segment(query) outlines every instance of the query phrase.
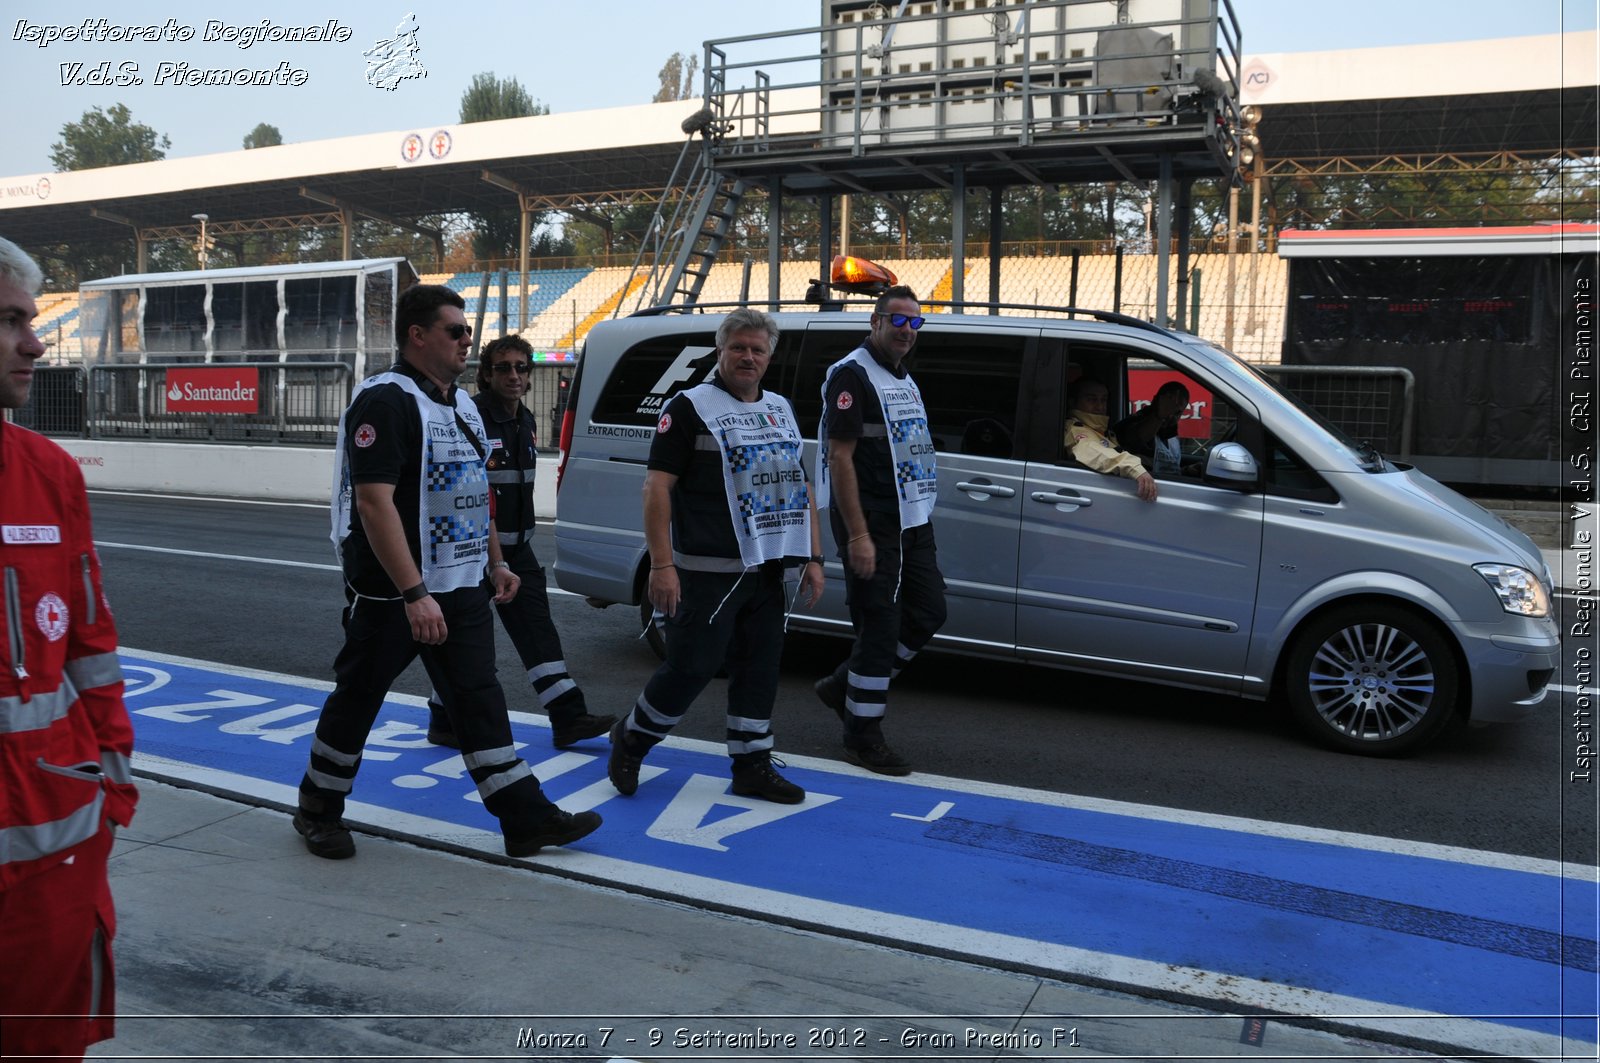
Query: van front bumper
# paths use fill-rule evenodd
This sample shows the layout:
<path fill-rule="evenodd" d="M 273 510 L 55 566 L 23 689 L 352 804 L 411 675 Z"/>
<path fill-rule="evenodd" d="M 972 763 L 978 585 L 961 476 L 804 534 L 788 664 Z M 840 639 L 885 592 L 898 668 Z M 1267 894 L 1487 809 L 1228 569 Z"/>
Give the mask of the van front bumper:
<path fill-rule="evenodd" d="M 1470 719 L 1473 724 L 1513 722 L 1527 718 L 1544 699 L 1561 665 L 1561 644 L 1557 626 L 1553 619 L 1517 619 L 1517 629 L 1511 632 L 1500 626 L 1492 631 L 1458 631 L 1467 660 L 1472 692 Z"/>

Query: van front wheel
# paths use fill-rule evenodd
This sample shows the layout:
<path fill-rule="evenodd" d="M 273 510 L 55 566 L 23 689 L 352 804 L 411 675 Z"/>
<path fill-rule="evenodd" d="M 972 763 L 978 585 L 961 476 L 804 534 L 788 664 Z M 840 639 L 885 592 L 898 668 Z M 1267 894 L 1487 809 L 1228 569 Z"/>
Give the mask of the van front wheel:
<path fill-rule="evenodd" d="M 1369 605 L 1338 608 L 1312 621 L 1298 636 L 1287 661 L 1286 688 L 1290 709 L 1298 724 L 1320 743 L 1345 752 L 1390 757 L 1411 752 L 1434 738 L 1455 711 L 1459 688 L 1456 661 L 1447 642 L 1432 622 L 1409 610 L 1389 606 Z"/>

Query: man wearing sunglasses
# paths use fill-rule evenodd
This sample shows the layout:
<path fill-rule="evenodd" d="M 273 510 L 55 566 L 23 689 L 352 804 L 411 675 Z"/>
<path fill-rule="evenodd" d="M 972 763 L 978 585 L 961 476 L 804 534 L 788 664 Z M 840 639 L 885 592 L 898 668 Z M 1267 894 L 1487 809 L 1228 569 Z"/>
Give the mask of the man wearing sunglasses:
<path fill-rule="evenodd" d="M 844 563 L 847 603 L 856 637 L 850 657 L 815 685 L 819 698 L 836 712 L 844 726 L 845 759 L 887 776 L 909 774 L 911 763 L 886 743 L 882 730 L 890 683 L 946 621 L 943 577 L 938 570 L 931 515 L 937 492 L 936 460 L 921 395 L 905 364 L 923 324 L 919 302 L 909 286 L 893 286 L 878 297 L 864 344 L 828 369 L 818 443 L 823 471 L 819 493 L 827 502 L 838 554 Z"/>
<path fill-rule="evenodd" d="M 473 400 L 489 434 L 488 482 L 495 497 L 495 520 L 502 556 L 521 583 L 515 598 L 496 605 L 496 611 L 519 656 L 539 700 L 550 720 L 552 744 L 559 750 L 609 732 L 616 717 L 589 715 L 583 693 L 567 671 L 561 641 L 549 610 L 545 573 L 533 551 L 535 525 L 536 419 L 522 402 L 529 388 L 533 349 L 525 339 L 512 335 L 493 340 L 482 348 L 477 375 L 478 392 Z M 429 741 L 446 747 L 460 747 L 436 690 L 430 697 Z"/>
<path fill-rule="evenodd" d="M 341 818 L 371 729 L 392 682 L 419 654 L 447 711 L 466 764 L 486 809 L 499 819 L 507 855 L 530 856 L 544 846 L 569 844 L 595 830 L 602 822 L 595 812 L 567 813 L 550 802 L 526 763 L 516 756 L 503 691 L 495 676 L 493 621 L 485 578 L 492 580 L 496 603 L 515 597 L 520 581 L 502 558 L 490 509 L 487 436 L 476 407 L 454 383 L 465 367 L 471 340 L 460 295 L 443 286 L 417 285 L 400 295 L 395 311 L 399 358 L 390 369 L 361 383 L 339 425 L 332 527 L 346 583 L 345 642 L 334 663 L 336 687 L 327 697 L 316 728 L 293 822 L 311 854 L 328 859 L 352 857 L 356 846 Z"/>

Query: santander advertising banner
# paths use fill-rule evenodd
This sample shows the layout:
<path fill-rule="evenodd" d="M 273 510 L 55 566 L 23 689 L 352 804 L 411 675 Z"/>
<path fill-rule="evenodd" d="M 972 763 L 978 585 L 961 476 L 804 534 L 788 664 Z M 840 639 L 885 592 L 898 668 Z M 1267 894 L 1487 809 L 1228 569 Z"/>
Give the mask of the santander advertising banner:
<path fill-rule="evenodd" d="M 166 409 L 171 412 L 221 413 L 257 413 L 260 409 L 260 390 L 258 369 L 248 366 L 228 366 L 224 367 L 172 367 L 167 369 L 165 389 Z"/>

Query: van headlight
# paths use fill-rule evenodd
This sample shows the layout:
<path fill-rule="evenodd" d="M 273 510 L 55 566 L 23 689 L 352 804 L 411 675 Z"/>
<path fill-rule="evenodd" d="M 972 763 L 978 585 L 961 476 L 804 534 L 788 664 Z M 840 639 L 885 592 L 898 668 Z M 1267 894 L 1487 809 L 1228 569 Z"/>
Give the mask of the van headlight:
<path fill-rule="evenodd" d="M 1547 617 L 1550 613 L 1550 601 L 1544 585 L 1535 574 L 1521 567 L 1499 564 L 1486 563 L 1473 565 L 1474 569 L 1485 579 L 1498 596 L 1505 612 L 1532 617 Z"/>

